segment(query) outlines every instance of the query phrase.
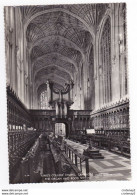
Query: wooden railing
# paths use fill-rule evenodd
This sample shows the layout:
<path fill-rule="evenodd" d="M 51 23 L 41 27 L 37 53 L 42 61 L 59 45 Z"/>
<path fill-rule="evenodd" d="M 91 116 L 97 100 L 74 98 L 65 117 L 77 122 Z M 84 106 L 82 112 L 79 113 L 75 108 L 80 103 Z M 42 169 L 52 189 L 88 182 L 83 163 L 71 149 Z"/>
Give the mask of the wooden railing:
<path fill-rule="evenodd" d="M 88 158 L 83 155 L 78 153 L 78 151 L 74 149 L 70 146 L 65 143 L 64 145 L 66 157 L 67 156 L 70 160 L 80 171 L 79 173 L 83 173 L 81 174 L 84 175 L 86 178 L 87 180 L 89 177 L 89 163 Z"/>
<path fill-rule="evenodd" d="M 88 158 L 81 154 L 79 154 L 77 150 L 75 150 L 64 141 L 60 141 L 60 139 L 55 139 L 51 140 L 49 137 L 51 148 L 51 150 L 53 154 L 54 157 L 55 155 L 55 161 L 57 162 L 62 161 L 63 158 L 65 161 L 71 168 L 75 174 L 75 178 L 78 180 L 85 180 L 89 179 L 89 165 Z M 59 163 L 62 164 L 62 162 Z M 57 154 L 59 155 L 56 155 Z"/>

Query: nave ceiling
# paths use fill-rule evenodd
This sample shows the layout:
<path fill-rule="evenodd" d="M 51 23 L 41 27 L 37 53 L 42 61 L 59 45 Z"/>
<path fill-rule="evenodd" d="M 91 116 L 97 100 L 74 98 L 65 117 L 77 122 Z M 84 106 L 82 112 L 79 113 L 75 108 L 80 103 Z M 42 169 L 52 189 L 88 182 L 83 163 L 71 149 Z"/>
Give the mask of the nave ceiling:
<path fill-rule="evenodd" d="M 70 80 L 74 80 L 74 75 L 76 75 L 80 69 L 81 64 L 84 62 L 85 54 L 89 46 L 94 43 L 94 38 L 97 26 L 99 25 L 100 21 L 108 6 L 108 4 L 83 4 L 79 5 L 69 5 L 29 6 L 24 6 L 20 7 L 22 18 L 24 25 L 26 39 L 29 56 L 29 65 L 31 72 L 32 83 L 33 81 L 37 89 L 49 80 L 55 83 L 54 87 L 62 89 L 65 85 L 65 83 L 70 83 Z"/>

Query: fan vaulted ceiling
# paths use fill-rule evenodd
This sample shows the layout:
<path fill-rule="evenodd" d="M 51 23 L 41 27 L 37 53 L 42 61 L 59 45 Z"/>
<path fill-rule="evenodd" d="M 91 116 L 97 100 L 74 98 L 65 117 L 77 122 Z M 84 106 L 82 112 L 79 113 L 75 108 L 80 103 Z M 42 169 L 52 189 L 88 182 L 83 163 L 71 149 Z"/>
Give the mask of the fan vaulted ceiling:
<path fill-rule="evenodd" d="M 65 83 L 69 83 L 74 78 L 74 74 L 77 74 L 80 64 L 84 58 L 84 54 L 88 46 L 92 42 L 94 38 L 94 34 L 96 27 L 99 23 L 101 18 L 105 11 L 108 5 L 106 4 L 82 4 L 80 5 L 64 5 L 42 6 L 24 6 L 20 8 L 21 10 L 22 18 L 25 25 L 25 33 L 26 37 L 27 45 L 29 49 L 29 66 L 31 66 L 31 74 L 36 87 L 44 86 L 43 84 L 48 80 L 54 81 L 56 87 L 60 88 L 64 87 Z"/>

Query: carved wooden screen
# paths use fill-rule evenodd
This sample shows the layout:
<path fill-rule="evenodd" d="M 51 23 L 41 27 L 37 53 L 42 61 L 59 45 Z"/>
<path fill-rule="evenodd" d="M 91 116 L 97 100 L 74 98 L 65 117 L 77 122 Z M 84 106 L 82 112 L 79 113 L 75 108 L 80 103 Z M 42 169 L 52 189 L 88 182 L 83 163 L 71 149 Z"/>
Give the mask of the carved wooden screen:
<path fill-rule="evenodd" d="M 103 29 L 101 40 L 101 52 L 102 68 L 103 80 L 104 84 L 103 95 L 103 100 L 104 102 L 102 103 L 106 103 L 111 101 L 111 29 L 110 18 L 108 18 L 105 23 Z"/>

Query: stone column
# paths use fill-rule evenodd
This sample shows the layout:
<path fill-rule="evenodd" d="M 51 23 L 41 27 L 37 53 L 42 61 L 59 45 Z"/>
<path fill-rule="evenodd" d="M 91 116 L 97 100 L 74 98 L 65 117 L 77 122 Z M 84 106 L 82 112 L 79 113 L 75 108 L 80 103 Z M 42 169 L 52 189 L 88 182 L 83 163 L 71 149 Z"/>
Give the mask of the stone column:
<path fill-rule="evenodd" d="M 120 5 L 116 4 L 114 5 L 113 6 L 113 10 L 111 16 L 111 47 L 112 69 L 112 101 L 116 102 L 119 98 L 120 100 L 121 92 L 121 68 L 119 50 L 119 21 L 118 6 Z"/>
<path fill-rule="evenodd" d="M 98 71 L 99 63 L 98 59 L 99 61 L 99 52 L 98 50 L 99 38 L 96 38 L 95 42 L 93 46 L 94 50 L 94 77 L 95 91 L 95 110 L 99 108 L 100 105 L 99 100 L 100 95 L 99 88 L 100 90 L 99 83 L 99 76 Z"/>

